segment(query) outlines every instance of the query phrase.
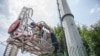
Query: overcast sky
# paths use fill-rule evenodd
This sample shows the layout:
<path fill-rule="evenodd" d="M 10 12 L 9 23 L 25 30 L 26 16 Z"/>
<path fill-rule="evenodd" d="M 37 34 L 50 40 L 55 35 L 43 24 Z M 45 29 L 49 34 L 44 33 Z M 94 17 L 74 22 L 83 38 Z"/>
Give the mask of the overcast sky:
<path fill-rule="evenodd" d="M 16 20 L 17 19 L 20 12 L 23 7 L 24 6 L 28 7 L 33 8 L 34 11 L 32 19 L 37 22 L 41 21 L 45 21 L 48 25 L 52 26 L 52 27 L 59 23 L 58 13 L 57 8 L 56 0 L 0 0 L 0 41 L 7 41 L 5 40 L 9 37 L 9 33 L 8 35 L 7 31 L 12 22 Z M 76 23 L 81 25 L 86 24 L 84 25 L 91 26 L 89 25 L 93 24 L 98 20 L 100 20 L 100 0 L 68 0 L 68 3 L 71 10 L 74 16 L 74 19 Z M 3 54 L 3 52 L 5 48 L 4 46 L 0 45 L 0 56 L 4 55 Z M 23 56 L 28 55 L 30 54 L 25 54 L 23 55 L 19 52 L 18 56 Z"/>

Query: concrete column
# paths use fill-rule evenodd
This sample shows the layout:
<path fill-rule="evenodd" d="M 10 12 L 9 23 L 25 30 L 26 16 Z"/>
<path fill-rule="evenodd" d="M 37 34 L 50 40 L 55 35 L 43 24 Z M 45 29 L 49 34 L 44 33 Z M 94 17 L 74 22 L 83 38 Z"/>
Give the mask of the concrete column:
<path fill-rule="evenodd" d="M 63 27 L 66 39 L 66 40 L 68 51 L 69 56 L 87 56 L 85 49 L 83 45 L 83 43 L 80 36 L 74 21 L 74 17 L 69 8 L 66 0 L 59 0 L 59 6 L 61 17 Z"/>

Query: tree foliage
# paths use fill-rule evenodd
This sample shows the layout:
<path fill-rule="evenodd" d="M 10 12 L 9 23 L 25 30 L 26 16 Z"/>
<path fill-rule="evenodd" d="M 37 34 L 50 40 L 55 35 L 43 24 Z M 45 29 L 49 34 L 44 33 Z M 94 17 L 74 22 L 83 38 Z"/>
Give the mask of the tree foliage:
<path fill-rule="evenodd" d="M 86 48 L 88 55 L 89 56 L 100 56 L 100 21 L 99 21 L 93 25 L 90 26 L 92 27 L 88 27 L 84 25 L 81 27 L 79 25 L 77 26 L 80 34 L 82 38 L 84 44 Z"/>
<path fill-rule="evenodd" d="M 59 45 L 59 54 L 58 52 L 59 56 L 64 56 L 64 43 L 63 39 L 61 26 L 58 24 L 58 25 L 53 28 L 55 29 L 53 29 L 58 41 Z"/>

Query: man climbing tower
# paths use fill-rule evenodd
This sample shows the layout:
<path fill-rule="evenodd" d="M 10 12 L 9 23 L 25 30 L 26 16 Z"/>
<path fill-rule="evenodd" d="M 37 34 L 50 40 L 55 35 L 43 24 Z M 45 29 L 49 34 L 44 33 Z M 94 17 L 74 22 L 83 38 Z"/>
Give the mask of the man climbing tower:
<path fill-rule="evenodd" d="M 57 39 L 54 33 L 53 34 L 53 30 L 44 22 L 42 21 L 38 23 L 32 22 L 30 25 L 32 26 L 30 27 L 34 29 L 34 37 L 33 37 L 35 41 L 38 41 L 40 36 L 43 36 L 44 31 L 43 28 L 47 28 L 45 29 L 49 30 L 49 33 L 47 33 L 47 37 L 45 38 L 51 38 L 52 44 L 55 50 L 54 49 L 54 53 L 57 53 L 57 51 L 59 48 Z"/>

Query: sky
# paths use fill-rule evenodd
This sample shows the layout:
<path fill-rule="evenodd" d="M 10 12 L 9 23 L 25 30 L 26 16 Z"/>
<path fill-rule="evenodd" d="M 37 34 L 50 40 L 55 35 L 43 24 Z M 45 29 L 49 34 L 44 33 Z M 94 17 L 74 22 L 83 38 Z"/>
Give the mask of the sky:
<path fill-rule="evenodd" d="M 9 34 L 7 32 L 9 27 L 13 22 L 14 21 L 17 19 L 20 12 L 23 7 L 24 6 L 28 7 L 33 8 L 34 11 L 32 19 L 36 22 L 43 21 L 44 21 L 49 25 L 53 27 L 54 26 L 55 26 L 60 22 L 59 19 L 57 8 L 56 0 L 0 0 L 0 41 L 6 41 L 6 40 L 9 36 Z M 69 6 L 73 15 L 74 15 L 74 19 L 76 24 L 85 25 L 90 26 L 90 25 L 95 23 L 96 22 L 98 21 L 96 20 L 100 20 L 100 0 L 67 0 Z M 0 56 L 4 55 L 3 54 L 3 52 L 5 48 L 6 47 L 0 44 Z M 21 54 L 21 51 L 20 53 L 19 51 L 18 56 L 28 56 L 29 54 L 30 53 L 25 54 Z"/>

